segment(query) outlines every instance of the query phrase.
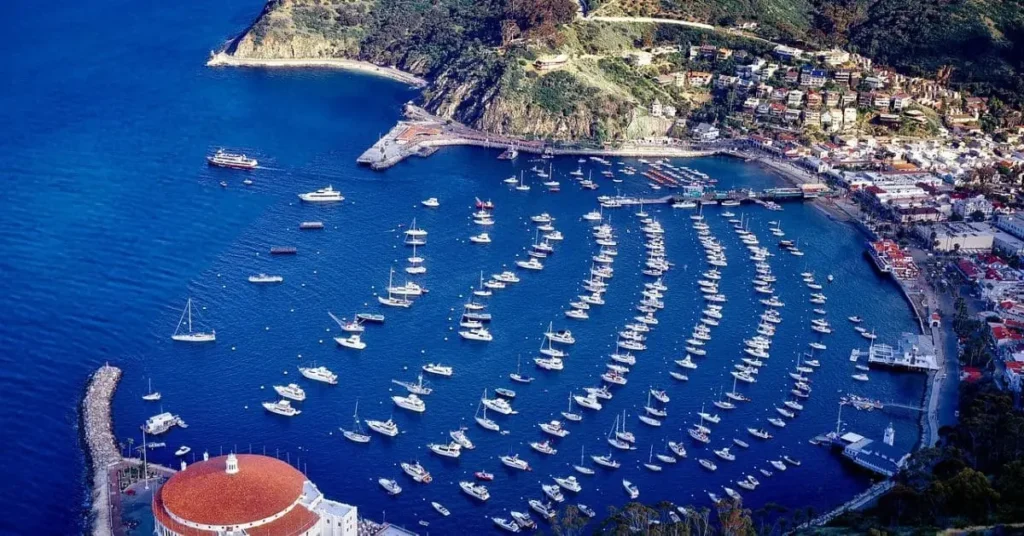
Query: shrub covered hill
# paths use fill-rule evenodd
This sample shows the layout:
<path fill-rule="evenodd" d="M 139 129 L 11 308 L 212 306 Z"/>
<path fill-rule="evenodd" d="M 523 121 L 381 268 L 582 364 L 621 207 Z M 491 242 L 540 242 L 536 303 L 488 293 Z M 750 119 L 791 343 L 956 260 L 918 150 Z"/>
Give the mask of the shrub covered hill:
<path fill-rule="evenodd" d="M 252 26 L 230 45 L 228 53 L 244 58 L 352 58 L 400 68 L 431 80 L 422 98 L 424 106 L 436 114 L 495 133 L 547 138 L 604 141 L 667 133 L 673 121 L 651 117 L 645 112 L 656 98 L 677 108 L 681 115 L 702 105 L 707 95 L 686 92 L 672 85 L 656 85 L 654 75 L 700 66 L 688 65 L 684 54 L 660 55 L 654 65 L 637 70 L 621 58 L 626 51 L 667 44 L 687 46 L 707 43 L 767 53 L 769 44 L 722 33 L 647 24 L 597 22 L 579 18 L 580 5 L 574 0 L 270 0 Z M 758 22 L 757 34 L 779 41 L 818 47 L 840 46 L 911 74 L 932 77 L 942 66 L 952 66 L 952 81 L 984 95 L 998 95 L 1004 100 L 1019 103 L 1024 97 L 1024 0 L 582 0 L 602 15 L 658 16 L 700 21 L 727 26 L 737 22 Z M 569 61 L 555 70 L 537 70 L 535 60 L 564 54 Z"/>

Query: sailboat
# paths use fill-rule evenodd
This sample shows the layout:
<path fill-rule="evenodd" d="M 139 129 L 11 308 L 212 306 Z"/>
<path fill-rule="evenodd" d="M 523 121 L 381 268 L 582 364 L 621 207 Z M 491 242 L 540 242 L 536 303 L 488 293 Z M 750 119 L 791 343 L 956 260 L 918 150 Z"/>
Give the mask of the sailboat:
<path fill-rule="evenodd" d="M 662 466 L 653 463 L 653 443 L 650 448 L 649 457 L 649 461 L 643 464 L 646 468 L 652 471 L 657 472 L 662 471 Z"/>
<path fill-rule="evenodd" d="M 173 340 L 183 342 L 214 342 L 216 339 L 215 329 L 209 332 L 193 331 L 192 320 L 192 302 L 190 297 L 187 302 L 185 310 L 184 310 L 172 337 Z M 182 324 L 187 318 L 187 332 L 181 332 Z"/>
<path fill-rule="evenodd" d="M 412 301 L 404 297 L 396 297 L 392 294 L 391 289 L 393 285 L 393 281 L 394 269 L 392 268 L 389 273 L 388 294 L 386 298 L 382 296 L 378 296 L 378 300 L 380 304 L 393 307 L 400 307 L 407 308 L 412 305 Z"/>
<path fill-rule="evenodd" d="M 372 438 L 363 431 L 360 420 L 358 417 L 358 400 L 357 400 L 353 416 L 354 421 L 352 430 L 348 430 L 340 428 L 345 438 L 357 443 L 368 443 Z"/>
<path fill-rule="evenodd" d="M 499 431 L 500 427 L 496 422 L 488 418 L 486 414 L 486 407 L 483 406 L 483 401 L 487 396 L 487 392 L 485 388 L 481 401 L 478 405 L 477 413 L 474 418 L 479 425 L 485 429 L 492 431 Z M 482 415 L 480 414 L 482 409 Z"/>
<path fill-rule="evenodd" d="M 151 378 L 148 381 L 148 393 L 141 398 L 146 401 L 159 401 L 162 397 L 161 392 L 153 392 L 151 385 Z"/>
<path fill-rule="evenodd" d="M 412 256 L 407 258 L 407 260 L 411 265 L 405 268 L 406 273 L 416 275 L 426 273 L 427 269 L 423 266 L 424 258 L 417 255 L 417 245 L 413 243 L 413 252 Z"/>
<path fill-rule="evenodd" d="M 483 271 L 481 271 L 479 278 L 479 287 L 473 291 L 473 295 L 483 297 L 489 297 L 492 295 L 492 291 L 484 285 Z"/>
<path fill-rule="evenodd" d="M 512 373 L 508 376 L 514 381 L 520 383 L 530 383 L 534 381 L 534 378 L 527 376 L 521 375 L 521 355 L 517 361 L 517 369 L 515 373 Z"/>
<path fill-rule="evenodd" d="M 515 190 L 520 191 L 528 191 L 530 190 L 530 186 L 525 184 L 523 181 L 523 172 L 521 171 L 520 179 L 519 183 L 515 188 Z"/>
<path fill-rule="evenodd" d="M 581 446 L 581 460 L 579 465 L 574 465 L 573 468 L 578 472 L 585 475 L 594 475 L 595 473 L 594 469 L 586 466 L 584 463 L 584 446 Z"/>
<path fill-rule="evenodd" d="M 574 422 L 578 422 L 582 421 L 583 417 L 578 413 L 572 412 L 572 402 L 573 398 L 571 392 L 569 398 L 569 407 L 567 411 L 560 412 L 565 419 Z"/>

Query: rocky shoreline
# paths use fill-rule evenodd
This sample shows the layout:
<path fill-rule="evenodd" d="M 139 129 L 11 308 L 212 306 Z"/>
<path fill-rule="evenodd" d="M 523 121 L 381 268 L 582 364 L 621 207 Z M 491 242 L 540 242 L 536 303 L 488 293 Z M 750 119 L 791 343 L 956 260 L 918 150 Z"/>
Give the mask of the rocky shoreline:
<path fill-rule="evenodd" d="M 81 404 L 81 438 L 84 443 L 87 462 L 88 477 L 92 484 L 90 492 L 91 508 L 89 519 L 90 527 L 89 532 L 95 536 L 106 536 L 112 534 L 112 520 L 110 516 L 110 503 L 108 475 L 108 468 L 122 460 L 113 431 L 111 401 L 122 374 L 119 368 L 106 364 L 98 369 L 91 377 Z"/>

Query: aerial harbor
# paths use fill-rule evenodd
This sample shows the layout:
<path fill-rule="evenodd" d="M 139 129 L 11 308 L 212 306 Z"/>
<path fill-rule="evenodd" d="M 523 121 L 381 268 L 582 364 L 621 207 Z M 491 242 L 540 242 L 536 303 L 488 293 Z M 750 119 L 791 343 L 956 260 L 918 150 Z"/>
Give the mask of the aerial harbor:
<path fill-rule="evenodd" d="M 661 2 L 551 0 L 409 3 L 385 1 L 236 0 L 215 4 L 186 1 L 103 11 L 118 31 L 96 32 L 97 15 L 84 5 L 43 13 L 26 5 L 10 42 L 19 48 L 0 68 L 12 86 L 1 98 L 0 172 L 7 178 L 0 238 L 5 246 L 0 381 L 8 410 L 0 415 L 9 442 L 0 494 L 9 506 L 0 534 L 401 536 L 434 533 L 685 534 L 866 533 L 870 530 L 935 531 L 954 526 L 987 528 L 1024 521 L 1020 379 L 1024 364 L 1024 225 L 1018 191 L 1024 167 L 1019 89 L 995 72 L 1014 71 L 1004 47 L 986 48 L 991 73 L 950 52 L 936 74 L 919 67 L 935 59 L 868 45 L 875 12 L 848 29 L 824 6 L 790 20 Z M 1019 41 L 1020 15 L 983 11 L 988 24 Z"/>

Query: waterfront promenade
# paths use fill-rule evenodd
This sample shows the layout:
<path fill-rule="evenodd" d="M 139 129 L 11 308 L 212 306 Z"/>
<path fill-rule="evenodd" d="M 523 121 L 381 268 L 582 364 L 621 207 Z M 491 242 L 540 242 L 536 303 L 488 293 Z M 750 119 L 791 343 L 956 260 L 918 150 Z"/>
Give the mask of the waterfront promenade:
<path fill-rule="evenodd" d="M 107 536 L 112 534 L 111 503 L 109 480 L 109 468 L 122 460 L 112 429 L 111 400 L 122 374 L 121 369 L 108 364 L 101 367 L 92 375 L 82 402 L 81 424 L 92 480 L 92 526 L 91 533 L 95 536 Z"/>

